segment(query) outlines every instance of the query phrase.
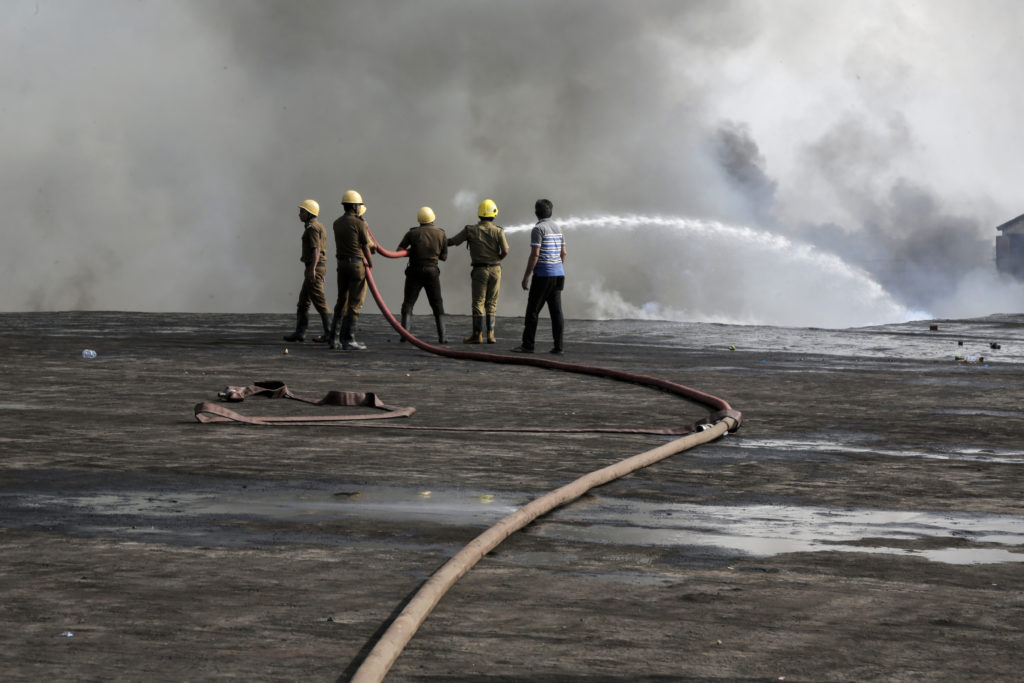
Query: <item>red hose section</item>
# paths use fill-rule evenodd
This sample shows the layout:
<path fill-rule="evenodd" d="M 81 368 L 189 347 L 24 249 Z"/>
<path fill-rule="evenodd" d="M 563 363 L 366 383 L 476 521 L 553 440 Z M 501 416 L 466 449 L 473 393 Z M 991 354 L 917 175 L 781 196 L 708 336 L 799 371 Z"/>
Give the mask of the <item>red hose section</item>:
<path fill-rule="evenodd" d="M 384 316 L 402 338 L 427 352 L 451 358 L 507 364 L 531 366 L 608 378 L 629 383 L 656 388 L 691 400 L 717 411 L 732 411 L 730 404 L 719 397 L 673 382 L 659 378 L 623 371 L 538 358 L 530 355 L 501 355 L 490 353 L 456 350 L 428 344 L 409 333 L 393 315 L 385 304 L 369 267 L 366 271 L 367 281 L 373 297 Z M 382 248 L 374 238 L 377 253 L 388 258 L 401 258 L 409 255 L 407 250 L 392 251 Z"/>

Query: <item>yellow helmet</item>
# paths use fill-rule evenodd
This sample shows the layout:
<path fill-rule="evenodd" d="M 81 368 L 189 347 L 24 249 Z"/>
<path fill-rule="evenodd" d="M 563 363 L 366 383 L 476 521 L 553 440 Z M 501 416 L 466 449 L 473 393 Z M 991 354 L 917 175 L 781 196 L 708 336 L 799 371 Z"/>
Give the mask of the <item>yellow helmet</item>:
<path fill-rule="evenodd" d="M 354 204 L 363 204 L 363 200 L 361 196 L 358 191 L 352 190 L 348 190 L 344 193 L 341 204 L 349 203 Z"/>
<path fill-rule="evenodd" d="M 319 215 L 319 203 L 312 199 L 304 199 L 298 206 L 306 211 L 315 217 Z"/>
<path fill-rule="evenodd" d="M 435 212 L 428 206 L 423 206 L 418 210 L 417 219 L 420 224 L 434 223 L 435 218 Z"/>
<path fill-rule="evenodd" d="M 495 202 L 490 199 L 485 199 L 479 204 L 478 211 L 478 217 L 487 217 L 492 218 L 498 216 L 498 208 Z"/>

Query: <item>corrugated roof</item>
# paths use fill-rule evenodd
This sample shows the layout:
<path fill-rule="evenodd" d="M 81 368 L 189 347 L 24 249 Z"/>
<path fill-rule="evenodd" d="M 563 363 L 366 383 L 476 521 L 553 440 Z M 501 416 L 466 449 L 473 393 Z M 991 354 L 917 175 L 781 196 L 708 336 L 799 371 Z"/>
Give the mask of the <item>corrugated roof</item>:
<path fill-rule="evenodd" d="M 1001 225 L 996 228 L 997 231 L 1002 231 L 1006 229 L 1014 227 L 1020 224 L 1024 223 L 1024 214 L 1012 219 Z"/>

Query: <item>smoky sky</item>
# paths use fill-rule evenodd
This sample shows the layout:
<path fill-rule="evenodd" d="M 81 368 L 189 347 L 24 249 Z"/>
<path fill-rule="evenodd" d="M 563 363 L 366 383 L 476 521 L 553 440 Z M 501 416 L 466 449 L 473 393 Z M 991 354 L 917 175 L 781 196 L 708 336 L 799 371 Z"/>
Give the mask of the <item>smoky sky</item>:
<path fill-rule="evenodd" d="M 340 214 L 340 194 L 352 187 L 364 195 L 370 229 L 385 246 L 395 247 L 422 205 L 430 205 L 450 233 L 475 220 L 475 203 L 488 196 L 500 205 L 499 224 L 529 224 L 536 197 L 552 198 L 556 217 L 608 214 L 679 216 L 749 227 L 833 254 L 881 285 L 897 305 L 938 315 L 978 315 L 1019 306 L 1021 290 L 993 273 L 994 227 L 1024 211 L 1019 195 L 1020 105 L 1016 69 L 1022 50 L 1013 32 L 1024 13 L 1014 2 L 671 2 L 440 0 L 421 2 L 136 1 L 56 2 L 6 2 L 3 8 L 2 114 L 4 239 L 0 311 L 86 309 L 269 312 L 292 311 L 302 275 L 296 203 L 307 197 L 318 199 L 327 226 Z M 731 263 L 702 257 L 700 240 L 653 229 L 644 234 L 605 229 L 568 232 L 568 316 L 630 315 L 655 301 L 693 318 L 813 325 L 819 318 L 791 319 L 761 292 L 799 292 L 800 264 L 742 246 Z M 520 315 L 525 299 L 518 287 L 529 246 L 525 231 L 512 234 L 499 315 Z M 455 249 L 442 269 L 446 309 L 468 313 L 469 255 Z M 374 273 L 393 309 L 400 304 L 403 264 L 379 259 Z M 807 310 L 836 307 L 809 294 Z M 756 290 L 757 310 L 738 302 Z M 328 274 L 328 299 L 335 298 L 333 266 Z"/>

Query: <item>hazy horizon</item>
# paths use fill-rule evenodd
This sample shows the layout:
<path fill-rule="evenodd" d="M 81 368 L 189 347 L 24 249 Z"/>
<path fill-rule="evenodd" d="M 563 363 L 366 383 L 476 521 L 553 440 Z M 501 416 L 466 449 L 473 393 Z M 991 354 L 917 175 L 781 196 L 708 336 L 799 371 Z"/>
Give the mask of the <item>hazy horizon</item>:
<path fill-rule="evenodd" d="M 520 315 L 525 304 L 521 280 L 534 199 L 548 196 L 567 231 L 566 315 L 575 318 L 621 317 L 831 327 L 894 322 L 915 317 L 973 317 L 1021 310 L 1024 284 L 996 275 L 994 264 L 995 227 L 1024 212 L 1018 197 L 1021 93 L 1016 72 L 1024 49 L 1014 32 L 1024 19 L 1024 5 L 1005 0 L 694 1 L 583 1 L 285 2 L 237 0 L 163 3 L 102 0 L 86 3 L 13 0 L 3 6 L 3 145 L 7 162 L 0 196 L 5 212 L 0 311 L 98 310 L 292 312 L 302 276 L 296 204 L 309 196 L 319 200 L 328 230 L 349 187 L 364 194 L 370 228 L 385 246 L 395 248 L 421 205 L 431 205 L 449 233 L 475 220 L 476 202 L 492 197 L 511 235 L 498 314 Z M 456 247 L 442 268 L 446 308 L 462 315 L 469 310 L 469 256 Z M 374 273 L 392 310 L 400 306 L 404 264 L 378 257 Z M 332 241 L 329 237 L 328 299 L 336 297 Z"/>

